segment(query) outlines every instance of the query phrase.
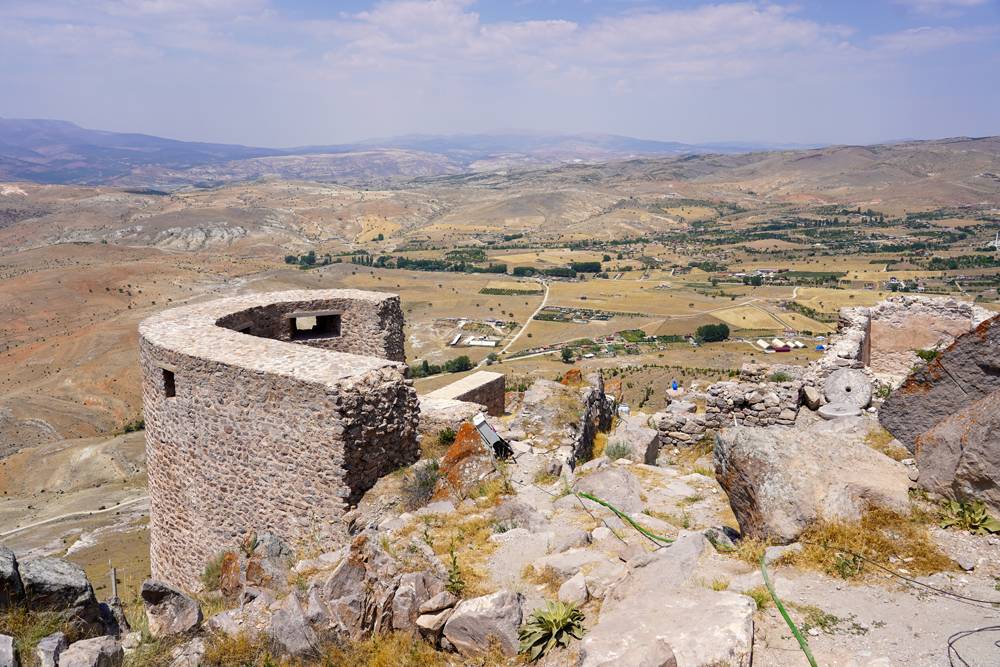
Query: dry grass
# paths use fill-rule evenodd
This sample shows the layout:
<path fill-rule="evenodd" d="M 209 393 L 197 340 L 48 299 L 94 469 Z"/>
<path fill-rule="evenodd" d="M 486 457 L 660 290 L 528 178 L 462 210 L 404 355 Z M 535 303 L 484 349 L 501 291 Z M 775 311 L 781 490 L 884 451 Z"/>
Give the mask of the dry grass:
<path fill-rule="evenodd" d="M 654 518 L 667 522 L 674 526 L 686 529 L 690 527 L 690 518 L 686 512 L 680 515 L 663 512 L 655 510 L 644 509 L 643 513 Z"/>
<path fill-rule="evenodd" d="M 955 564 L 940 551 L 929 537 L 926 527 L 919 522 L 919 517 L 904 517 L 888 510 L 874 509 L 864 514 L 859 522 L 823 522 L 816 524 L 803 533 L 800 539 L 805 548 L 791 559 L 794 565 L 825 572 L 830 575 L 847 579 L 878 573 L 878 569 L 852 554 L 857 554 L 892 570 L 911 575 L 925 575 L 955 568 Z"/>
<path fill-rule="evenodd" d="M 753 565 L 757 566 L 763 556 L 766 549 L 770 545 L 768 541 L 760 539 L 747 537 L 739 540 L 734 551 L 729 553 L 738 559 Z"/>
<path fill-rule="evenodd" d="M 723 591 L 728 589 L 730 583 L 728 579 L 722 578 L 718 578 L 709 583 L 709 588 L 714 591 Z"/>
<path fill-rule="evenodd" d="M 714 436 L 704 435 L 701 439 L 689 446 L 678 448 L 679 452 L 673 455 L 672 450 L 666 450 L 667 462 L 688 473 L 696 472 L 709 477 L 714 477 L 714 471 L 703 466 L 698 463 L 703 458 L 712 456 L 714 447 Z"/>
<path fill-rule="evenodd" d="M 413 521 L 400 534 L 401 540 L 417 537 L 425 542 L 434 552 L 445 566 L 449 565 L 452 551 L 454 551 L 465 587 L 464 593 L 468 598 L 493 592 L 488 583 L 487 560 L 499 546 L 489 539 L 496 531 L 496 523 L 489 513 L 479 513 L 475 510 L 459 510 L 447 516 L 424 516 L 421 521 Z"/>
<path fill-rule="evenodd" d="M 386 635 L 374 637 L 365 641 L 353 643 L 331 649 L 326 653 L 322 665 L 341 665 L 355 667 L 443 667 L 449 664 L 446 654 L 436 650 L 429 644 L 405 633 L 394 633 Z"/>
<path fill-rule="evenodd" d="M 264 638 L 253 638 L 246 635 L 231 637 L 222 634 L 212 635 L 206 643 L 206 650 L 201 662 L 205 667 L 255 667 L 269 665 L 292 664 L 287 662 L 277 660 L 272 656 Z"/>
<path fill-rule="evenodd" d="M 76 638 L 76 634 L 57 614 L 49 613 L 34 613 L 22 608 L 13 608 L 0 613 L 0 635 L 7 635 L 14 638 L 15 645 L 23 659 L 23 664 L 27 667 L 34 664 L 34 650 L 39 641 L 47 636 L 60 631 L 64 632 L 71 641 Z"/>
<path fill-rule="evenodd" d="M 754 600 L 757 610 L 764 610 L 771 606 L 773 602 L 769 592 L 765 586 L 758 586 L 742 592 L 742 594 L 747 596 Z"/>
<path fill-rule="evenodd" d="M 865 438 L 865 444 L 879 452 L 897 461 L 912 457 L 912 454 L 904 447 L 897 444 L 892 444 L 894 438 L 891 433 L 880 427 L 877 427 L 868 433 Z"/>
<path fill-rule="evenodd" d="M 529 563 L 522 569 L 521 576 L 525 581 L 542 587 L 547 596 L 554 597 L 558 594 L 558 590 L 564 582 L 553 568 L 549 567 L 545 567 L 540 570 Z"/>
<path fill-rule="evenodd" d="M 608 434 L 604 432 L 597 432 L 594 437 L 593 450 L 593 458 L 598 458 L 603 456 L 608 443 Z"/>

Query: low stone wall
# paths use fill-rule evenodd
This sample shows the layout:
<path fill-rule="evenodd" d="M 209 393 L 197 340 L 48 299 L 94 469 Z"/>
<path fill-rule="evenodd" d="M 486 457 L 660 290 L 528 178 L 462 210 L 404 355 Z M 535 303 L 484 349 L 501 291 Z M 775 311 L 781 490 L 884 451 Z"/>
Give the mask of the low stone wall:
<path fill-rule="evenodd" d="M 474 403 L 485 406 L 487 413 L 493 416 L 503 416 L 505 409 L 505 378 L 504 374 L 485 371 L 478 371 L 427 394 L 426 398 L 461 401 Z"/>
<path fill-rule="evenodd" d="M 780 382 L 782 383 L 723 382 L 710 385 L 706 399 L 706 410 L 705 414 L 685 413 L 664 413 L 658 427 L 661 447 L 681 447 L 693 444 L 706 435 L 735 424 L 750 426 L 793 425 L 798 414 L 802 381 Z"/>

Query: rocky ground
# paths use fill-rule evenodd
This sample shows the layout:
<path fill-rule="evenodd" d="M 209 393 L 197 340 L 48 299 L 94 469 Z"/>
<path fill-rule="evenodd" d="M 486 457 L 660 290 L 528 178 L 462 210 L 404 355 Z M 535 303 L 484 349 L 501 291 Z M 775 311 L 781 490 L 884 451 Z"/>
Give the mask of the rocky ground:
<path fill-rule="evenodd" d="M 206 568 L 205 589 L 195 599 L 154 581 L 142 586 L 142 602 L 127 610 L 132 630 L 114 624 L 115 601 L 101 610 L 82 571 L 49 579 L 73 582 L 75 593 L 51 596 L 35 581 L 64 561 L 0 556 L 0 607 L 64 612 L 69 601 L 106 625 L 71 645 L 57 662 L 35 661 L 36 652 L 59 642 L 33 644 L 11 623 L 9 610 L 0 632 L 15 635 L 23 664 L 95 665 L 128 664 L 265 664 L 265 655 L 306 664 L 324 657 L 333 664 L 492 665 L 524 663 L 517 632 L 552 601 L 575 605 L 582 613 L 582 638 L 548 650 L 542 665 L 775 666 L 806 664 L 804 655 L 764 585 L 759 559 L 764 556 L 775 590 L 821 665 L 994 665 L 1000 660 L 994 632 L 973 633 L 949 644 L 959 633 L 995 625 L 1000 594 L 1000 537 L 938 527 L 939 504 L 912 488 L 918 472 L 904 450 L 881 430 L 874 413 L 827 422 L 803 408 L 794 427 L 734 427 L 689 446 L 659 449 L 651 415 L 617 419 L 608 431 L 592 433 L 579 418 L 594 411 L 595 389 L 577 376 L 568 385 L 543 381 L 523 394 L 511 395 L 509 414 L 492 422 L 515 450 L 510 461 L 496 461 L 469 424 L 436 449 L 444 453 L 382 479 L 352 514 L 352 544 L 335 551 L 291 551 L 272 535 L 253 535 Z M 593 457 L 574 466 L 570 460 L 589 443 Z"/>

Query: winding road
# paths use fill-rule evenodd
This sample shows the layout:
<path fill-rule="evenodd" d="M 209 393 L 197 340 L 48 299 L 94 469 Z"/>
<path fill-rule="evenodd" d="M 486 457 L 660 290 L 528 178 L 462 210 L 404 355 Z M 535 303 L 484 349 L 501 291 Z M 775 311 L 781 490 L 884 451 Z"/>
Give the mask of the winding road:
<path fill-rule="evenodd" d="M 498 352 L 498 356 L 505 354 L 510 347 L 518 340 L 528 327 L 537 314 L 546 306 L 549 295 L 549 286 L 545 281 L 539 280 L 538 282 L 543 286 L 545 291 L 542 301 L 535 311 L 530 315 L 525 323 L 509 342 L 505 345 L 503 349 Z M 485 359 L 477 365 L 480 366 L 485 365 Z"/>
<path fill-rule="evenodd" d="M 0 533 L 0 539 L 29 529 L 34 528 L 70 518 L 86 517 L 111 512 L 142 501 L 148 500 L 149 496 L 143 496 L 122 502 L 114 506 L 102 510 L 82 511 L 64 514 L 23 526 L 14 529 L 6 532 Z"/>

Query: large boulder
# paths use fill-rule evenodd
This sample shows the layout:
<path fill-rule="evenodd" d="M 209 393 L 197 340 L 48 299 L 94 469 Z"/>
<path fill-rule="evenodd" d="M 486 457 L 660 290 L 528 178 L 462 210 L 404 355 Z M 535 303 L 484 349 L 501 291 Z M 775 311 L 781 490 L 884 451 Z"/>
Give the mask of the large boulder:
<path fill-rule="evenodd" d="M 17 560 L 13 551 L 0 544 L 0 612 L 23 602 L 24 598 L 24 593 Z"/>
<path fill-rule="evenodd" d="M 655 465 L 657 456 L 659 452 L 659 435 L 657 429 L 649 426 L 650 416 L 642 413 L 635 413 L 620 419 L 615 429 L 608 437 L 608 444 L 621 443 L 629 447 L 630 453 L 627 458 L 640 463 Z"/>
<path fill-rule="evenodd" d="M 121 644 L 116 638 L 106 636 L 74 642 L 61 655 L 59 659 L 59 667 L 118 667 L 123 664 L 124 654 Z"/>
<path fill-rule="evenodd" d="M 20 563 L 20 574 L 24 589 L 26 603 L 29 610 L 39 612 L 55 612 L 60 614 L 80 631 L 85 633 L 103 631 L 102 612 L 91 585 L 83 569 L 71 562 L 55 558 L 39 558 Z"/>
<path fill-rule="evenodd" d="M 744 536 L 791 543 L 814 521 L 858 520 L 865 509 L 879 507 L 902 513 L 908 513 L 910 483 L 905 466 L 874 450 L 863 443 L 867 428 L 863 419 L 845 419 L 816 423 L 806 430 L 737 427 L 723 430 L 717 435 L 714 453 L 717 479 L 728 495 L 731 506 Z"/>
<path fill-rule="evenodd" d="M 462 601 L 456 607 L 444 626 L 444 636 L 461 655 L 477 655 L 487 652 L 494 642 L 505 655 L 512 656 L 517 655 L 519 646 L 518 630 L 522 621 L 522 598 L 521 594 L 505 591 L 500 591 L 492 594 Z"/>
<path fill-rule="evenodd" d="M 147 617 L 150 634 L 157 639 L 191 632 L 197 629 L 202 621 L 202 613 L 198 603 L 183 593 L 159 581 L 147 580 L 142 584 L 141 595 Z"/>
<path fill-rule="evenodd" d="M 655 667 L 727 665 L 738 667 L 749 667 L 752 653 L 754 602 L 749 598 L 729 592 L 714 592 L 696 584 L 694 576 L 700 558 L 708 551 L 708 541 L 700 533 L 683 533 L 672 546 L 637 560 L 630 574 L 612 587 L 604 599 L 598 620 L 581 642 L 582 667 Z"/>
<path fill-rule="evenodd" d="M 951 498 L 962 500 L 980 500 L 986 503 L 995 511 L 1000 512 L 1000 390 L 971 403 L 961 411 L 943 420 L 915 439 L 916 461 L 919 472 L 918 485 L 926 490 Z"/>
<path fill-rule="evenodd" d="M 973 330 L 958 337 L 953 344 L 938 354 L 934 360 L 914 372 L 882 405 L 879 411 L 879 419 L 883 426 L 907 447 L 911 452 L 915 451 L 917 438 L 940 422 L 963 411 L 968 405 L 1000 390 L 1000 315 L 980 324 Z"/>

